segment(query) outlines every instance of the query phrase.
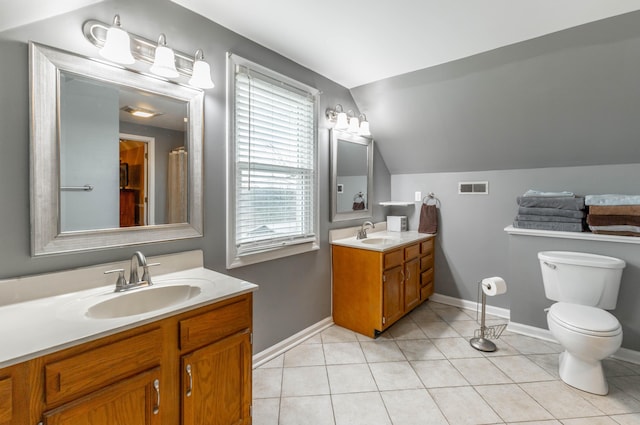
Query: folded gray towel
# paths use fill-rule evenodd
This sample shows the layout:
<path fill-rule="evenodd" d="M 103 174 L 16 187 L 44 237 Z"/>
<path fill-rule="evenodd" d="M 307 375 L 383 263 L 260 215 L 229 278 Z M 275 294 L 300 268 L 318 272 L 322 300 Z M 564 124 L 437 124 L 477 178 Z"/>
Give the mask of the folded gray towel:
<path fill-rule="evenodd" d="M 568 197 L 564 198 L 558 197 L 529 197 L 517 196 L 517 202 L 520 207 L 553 208 L 572 210 L 583 210 L 585 207 L 585 202 L 584 197 Z"/>
<path fill-rule="evenodd" d="M 584 211 L 576 210 L 570 210 L 555 208 L 547 208 L 525 207 L 519 207 L 518 212 L 519 215 L 533 215 L 546 216 L 579 218 L 583 218 L 587 215 Z"/>
<path fill-rule="evenodd" d="M 526 215 L 520 214 L 516 216 L 515 220 L 519 221 L 542 222 L 550 222 L 573 223 L 583 223 L 584 219 L 582 218 L 578 218 L 558 216 L 531 215 Z"/>
<path fill-rule="evenodd" d="M 540 230 L 560 231 L 577 232 L 583 232 L 583 227 L 582 223 L 573 223 L 551 222 L 543 222 L 521 221 L 515 220 L 513 223 L 513 227 L 518 228 Z"/>

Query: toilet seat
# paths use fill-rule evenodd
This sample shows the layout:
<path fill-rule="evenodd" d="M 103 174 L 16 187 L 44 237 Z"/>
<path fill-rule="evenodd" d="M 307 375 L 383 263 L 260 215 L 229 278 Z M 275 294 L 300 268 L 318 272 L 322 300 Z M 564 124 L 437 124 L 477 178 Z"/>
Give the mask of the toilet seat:
<path fill-rule="evenodd" d="M 610 313 L 602 309 L 594 307 L 568 303 L 559 302 L 552 305 L 548 312 L 549 318 L 553 320 L 561 326 L 581 334 L 600 337 L 609 337 L 619 335 L 622 331 L 621 326 L 618 320 Z"/>

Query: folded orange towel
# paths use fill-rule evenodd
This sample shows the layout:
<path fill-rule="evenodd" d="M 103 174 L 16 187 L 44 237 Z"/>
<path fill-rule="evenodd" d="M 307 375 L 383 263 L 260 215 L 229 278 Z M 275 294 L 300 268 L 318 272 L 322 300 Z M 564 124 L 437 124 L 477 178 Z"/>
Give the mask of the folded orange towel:
<path fill-rule="evenodd" d="M 602 226 L 623 225 L 640 226 L 640 216 L 632 215 L 601 215 L 587 214 L 587 223 L 592 226 Z"/>
<path fill-rule="evenodd" d="M 593 206 L 589 206 L 589 214 L 600 215 L 640 215 L 640 205 L 601 206 L 591 205 Z"/>
<path fill-rule="evenodd" d="M 418 230 L 419 233 L 426 233 L 433 234 L 437 233 L 438 224 L 437 209 L 436 205 L 428 205 L 423 203 L 421 208 L 419 225 Z"/>

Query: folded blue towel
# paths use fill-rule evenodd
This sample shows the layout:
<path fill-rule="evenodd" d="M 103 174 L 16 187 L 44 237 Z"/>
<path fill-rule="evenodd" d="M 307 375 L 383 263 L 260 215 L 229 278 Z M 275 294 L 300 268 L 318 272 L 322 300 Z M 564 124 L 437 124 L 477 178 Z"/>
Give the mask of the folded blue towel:
<path fill-rule="evenodd" d="M 571 223 L 583 223 L 584 219 L 582 218 L 578 218 L 558 216 L 531 215 L 526 215 L 518 214 L 515 219 L 517 221 L 542 222 L 548 222 Z"/>
<path fill-rule="evenodd" d="M 565 191 L 559 192 L 548 192 L 533 190 L 531 189 L 526 191 L 523 195 L 523 196 L 528 197 L 573 197 L 576 195 L 572 192 Z"/>
<path fill-rule="evenodd" d="M 551 216 L 556 217 L 560 216 L 565 217 L 578 218 L 583 219 L 586 215 L 585 211 L 575 210 L 570 210 L 555 208 L 547 208 L 525 207 L 519 207 L 518 212 L 519 215 L 528 215 Z"/>
<path fill-rule="evenodd" d="M 517 196 L 517 204 L 522 207 L 549 208 L 554 208 L 570 210 L 582 210 L 585 208 L 584 197 L 529 197 Z"/>
<path fill-rule="evenodd" d="M 543 230 L 558 231 L 579 232 L 583 232 L 583 227 L 582 223 L 573 223 L 551 222 L 543 222 L 521 221 L 515 220 L 513 223 L 513 227 L 518 228 L 528 229 Z"/>
<path fill-rule="evenodd" d="M 604 194 L 602 195 L 587 195 L 585 198 L 585 204 L 588 205 L 608 206 L 625 205 L 640 205 L 640 195 L 633 195 L 611 194 Z"/>

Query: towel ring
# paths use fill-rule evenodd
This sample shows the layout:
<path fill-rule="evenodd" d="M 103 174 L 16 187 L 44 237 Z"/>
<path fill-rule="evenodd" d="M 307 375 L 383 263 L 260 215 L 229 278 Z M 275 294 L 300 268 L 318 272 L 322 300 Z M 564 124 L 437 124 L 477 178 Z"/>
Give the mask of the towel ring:
<path fill-rule="evenodd" d="M 364 194 L 362 192 L 358 192 L 358 193 L 354 195 L 353 200 L 355 202 L 359 200 L 360 201 L 364 202 Z"/>
<path fill-rule="evenodd" d="M 428 195 L 423 198 L 422 202 L 428 206 L 430 201 L 434 201 L 434 206 L 435 204 L 438 209 L 440 206 L 440 201 L 435 195 L 432 191 Z"/>

